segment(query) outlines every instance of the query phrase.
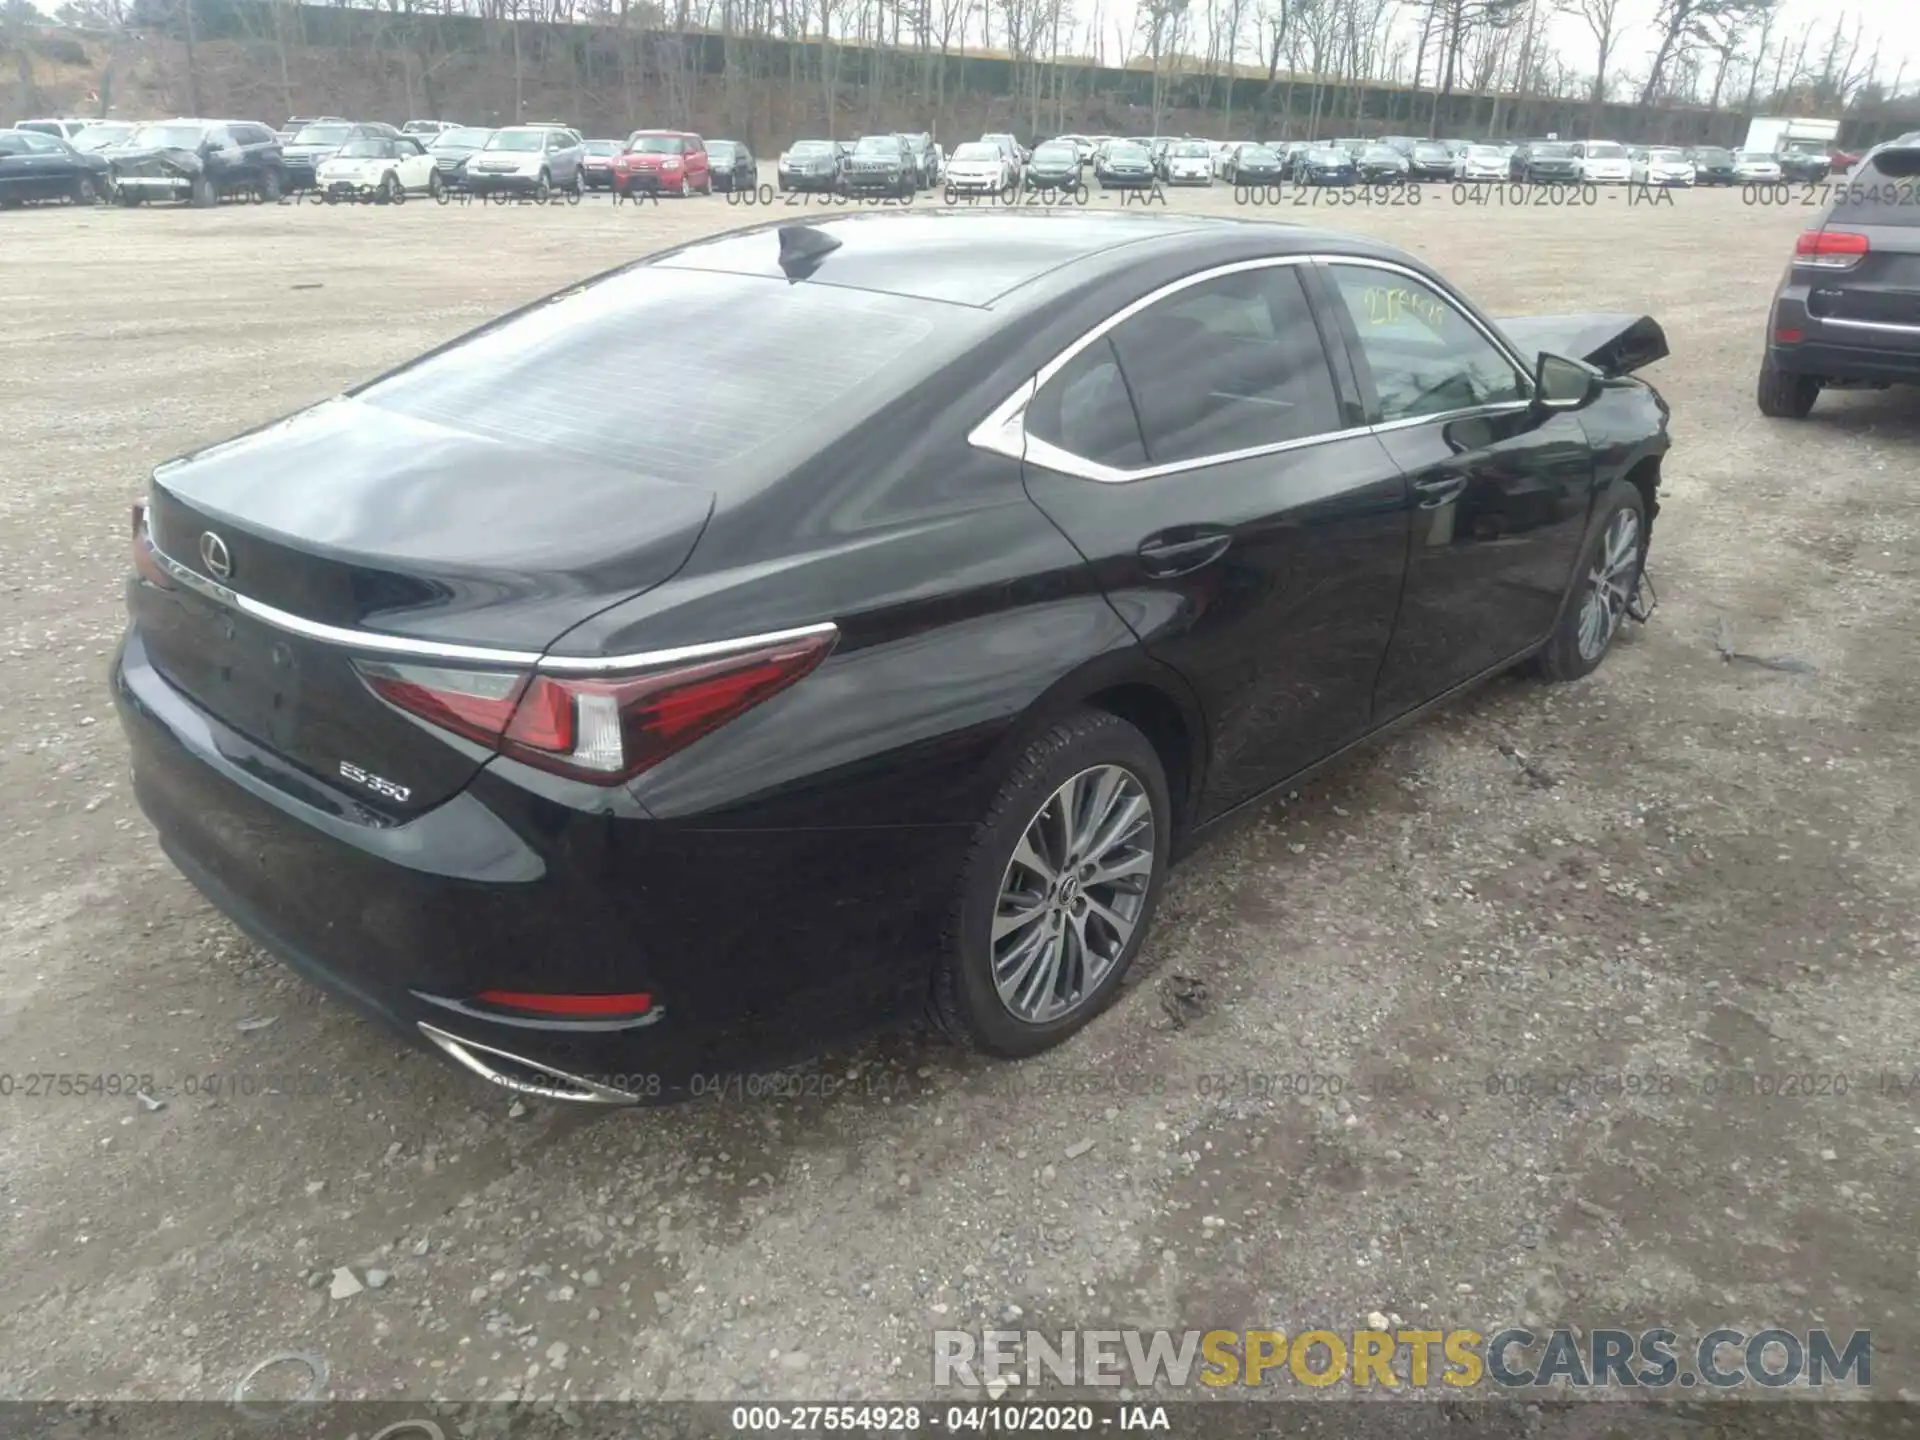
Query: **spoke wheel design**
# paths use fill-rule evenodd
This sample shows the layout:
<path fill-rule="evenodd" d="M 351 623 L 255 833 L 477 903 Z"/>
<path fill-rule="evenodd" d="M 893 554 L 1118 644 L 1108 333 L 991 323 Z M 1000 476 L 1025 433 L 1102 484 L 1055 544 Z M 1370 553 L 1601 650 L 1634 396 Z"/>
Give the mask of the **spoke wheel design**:
<path fill-rule="evenodd" d="M 1640 561 L 1639 518 L 1631 509 L 1616 512 L 1609 524 L 1588 580 L 1579 620 L 1577 643 L 1582 659 L 1596 662 L 1606 651 L 1630 605 L 1638 575 Z"/>
<path fill-rule="evenodd" d="M 1144 910 L 1156 864 L 1153 804 L 1137 775 L 1118 765 L 1101 765 L 1086 769 L 1060 785 L 1029 821 L 1004 871 L 991 932 L 993 983 L 1003 1005 L 1017 1019 L 1035 1025 L 1057 1021 L 1083 1005 L 1126 950 Z"/>

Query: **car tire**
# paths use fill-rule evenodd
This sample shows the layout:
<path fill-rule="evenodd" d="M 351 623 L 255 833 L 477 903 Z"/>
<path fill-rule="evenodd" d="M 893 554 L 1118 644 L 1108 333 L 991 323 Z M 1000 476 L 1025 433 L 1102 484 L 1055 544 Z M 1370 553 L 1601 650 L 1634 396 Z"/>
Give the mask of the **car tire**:
<path fill-rule="evenodd" d="M 189 205 L 195 208 L 210 208 L 216 206 L 219 198 L 217 189 L 210 178 L 203 174 L 193 178 L 189 194 Z"/>
<path fill-rule="evenodd" d="M 1580 679 L 1597 668 L 1609 652 L 1636 594 L 1647 549 L 1647 525 L 1644 502 L 1636 486 L 1623 482 L 1616 485 L 1602 503 L 1573 575 L 1573 581 L 1551 637 L 1535 659 L 1533 669 L 1539 677 L 1555 683 Z"/>
<path fill-rule="evenodd" d="M 546 204 L 552 197 L 552 186 L 550 173 L 543 170 L 538 177 L 533 193 L 536 203 Z"/>
<path fill-rule="evenodd" d="M 1083 710 L 1055 722 L 1025 747 L 975 830 L 942 939 L 929 1001 L 933 1018 L 959 1045 L 976 1052 L 1012 1058 L 1037 1054 L 1064 1041 L 1110 1003 L 1147 936 L 1169 865 L 1172 810 L 1163 770 L 1152 744 L 1134 726 L 1109 714 Z M 1048 885 L 1038 864 L 1059 860 L 1052 822 L 1064 800 L 1097 801 L 1104 791 L 1110 804 L 1099 816 L 1090 807 L 1064 833 L 1080 869 Z M 1125 867 L 1119 879 L 1081 887 L 1094 858 Z M 1032 917 L 995 937 L 996 922 L 1029 912 Z M 1099 849 L 1091 857 L 1078 851 L 1091 838 Z M 1021 902 L 1017 911 L 1002 910 L 1012 896 Z M 1124 936 L 1102 913 L 1127 925 Z"/>
<path fill-rule="evenodd" d="M 1820 388 L 1820 382 L 1817 376 L 1792 373 L 1781 369 L 1769 353 L 1763 360 L 1758 380 L 1757 397 L 1758 408 L 1763 415 L 1774 418 L 1805 419 L 1815 404 Z"/>
<path fill-rule="evenodd" d="M 445 193 L 446 186 L 437 168 L 430 172 L 427 188 L 428 197 L 438 202 Z"/>
<path fill-rule="evenodd" d="M 264 174 L 259 191 L 261 203 L 278 203 L 284 195 L 284 185 L 280 172 L 270 169 Z"/>
<path fill-rule="evenodd" d="M 390 171 L 383 177 L 377 198 L 379 204 L 398 205 L 404 203 L 405 193 L 397 177 L 397 173 Z"/>
<path fill-rule="evenodd" d="M 99 202 L 99 193 L 97 185 L 91 176 L 83 174 L 76 178 L 70 197 L 75 206 L 93 206 Z"/>
<path fill-rule="evenodd" d="M 690 176 L 683 175 L 679 192 L 681 198 L 686 199 L 693 197 L 694 189 Z"/>

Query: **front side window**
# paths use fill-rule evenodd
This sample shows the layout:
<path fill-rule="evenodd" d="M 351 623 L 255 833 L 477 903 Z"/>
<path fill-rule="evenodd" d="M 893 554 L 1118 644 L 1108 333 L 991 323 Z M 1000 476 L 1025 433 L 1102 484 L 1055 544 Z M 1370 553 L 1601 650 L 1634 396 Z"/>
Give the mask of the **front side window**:
<path fill-rule="evenodd" d="M 1454 304 L 1426 284 L 1400 273 L 1367 266 L 1340 264 L 1329 267 L 1335 288 L 1351 319 L 1379 398 L 1381 422 L 1438 414 L 1525 399 L 1524 382 L 1512 363 Z"/>
<path fill-rule="evenodd" d="M 1296 267 L 1279 265 L 1221 275 L 1181 290 L 1123 322 L 1111 332 L 1113 347 L 1136 404 L 1149 461 L 1156 465 L 1178 463 L 1309 438 L 1344 428 L 1322 339 L 1312 317 Z"/>

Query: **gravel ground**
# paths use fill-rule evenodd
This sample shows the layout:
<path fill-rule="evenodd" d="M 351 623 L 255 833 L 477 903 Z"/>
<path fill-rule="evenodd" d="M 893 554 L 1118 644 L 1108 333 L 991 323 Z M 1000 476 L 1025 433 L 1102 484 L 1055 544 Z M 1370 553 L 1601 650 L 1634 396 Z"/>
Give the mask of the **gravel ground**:
<path fill-rule="evenodd" d="M 1363 1326 L 1370 1312 L 1489 1331 L 1509 1322 L 1872 1329 L 1876 1395 L 1916 1386 L 1915 993 L 1918 410 L 1910 392 L 1827 396 L 1807 424 L 1763 421 L 1752 398 L 1764 307 L 1805 212 L 1746 205 L 1736 191 L 1683 195 L 1673 207 L 1467 208 L 1433 189 L 1420 209 L 1338 209 L 1321 218 L 1407 243 L 1499 313 L 1645 309 L 1666 324 L 1674 354 L 1650 373 L 1675 410 L 1653 571 L 1664 604 L 1589 680 L 1560 690 L 1506 679 L 1269 809 L 1177 873 L 1129 997 L 1062 1051 L 1016 1067 L 972 1062 L 915 1032 L 823 1059 L 833 1098 L 723 1100 L 607 1117 L 512 1099 L 391 1040 L 245 942 L 163 859 L 132 799 L 103 675 L 121 620 L 128 509 L 154 462 L 306 404 L 568 281 L 680 239 L 767 217 L 714 198 L 636 208 L 224 207 L 215 212 L 39 209 L 0 216 L 0 435 L 0 1072 L 153 1075 L 159 1110 L 122 1095 L 0 1095 L 0 1397 L 218 1397 L 273 1351 L 321 1353 L 337 1397 L 925 1397 L 935 1328 Z M 1490 1095 L 1489 1077 L 1546 1077 L 1578 1066 L 1603 1083 L 1550 1094 Z M 1173 208 L 1233 209 L 1220 189 L 1171 197 Z"/>

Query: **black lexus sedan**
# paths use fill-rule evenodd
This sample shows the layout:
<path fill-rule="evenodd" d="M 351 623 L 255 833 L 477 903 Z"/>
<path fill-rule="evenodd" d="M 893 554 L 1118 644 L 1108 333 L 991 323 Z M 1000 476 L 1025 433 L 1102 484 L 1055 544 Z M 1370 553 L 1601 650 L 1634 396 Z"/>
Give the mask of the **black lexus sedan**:
<path fill-rule="evenodd" d="M 1658 324 L 1629 314 L 1495 321 L 1414 256 L 1363 237 L 1218 217 L 1062 211 L 845 214 L 712 236 L 579 282 L 315 406 L 160 466 L 134 519 L 129 625 L 110 667 L 138 799 L 175 866 L 262 945 L 366 1012 L 503 1086 L 606 1104 L 664 1099 L 929 1010 L 959 1042 L 998 1056 L 1028 1056 L 1063 1041 L 1111 1001 L 1149 931 L 1169 865 L 1222 822 L 1359 744 L 1524 661 L 1552 681 L 1592 672 L 1638 601 L 1668 431 L 1666 403 L 1628 372 L 1666 353 Z M 635 384 L 684 376 L 727 424 L 634 436 Z"/>

